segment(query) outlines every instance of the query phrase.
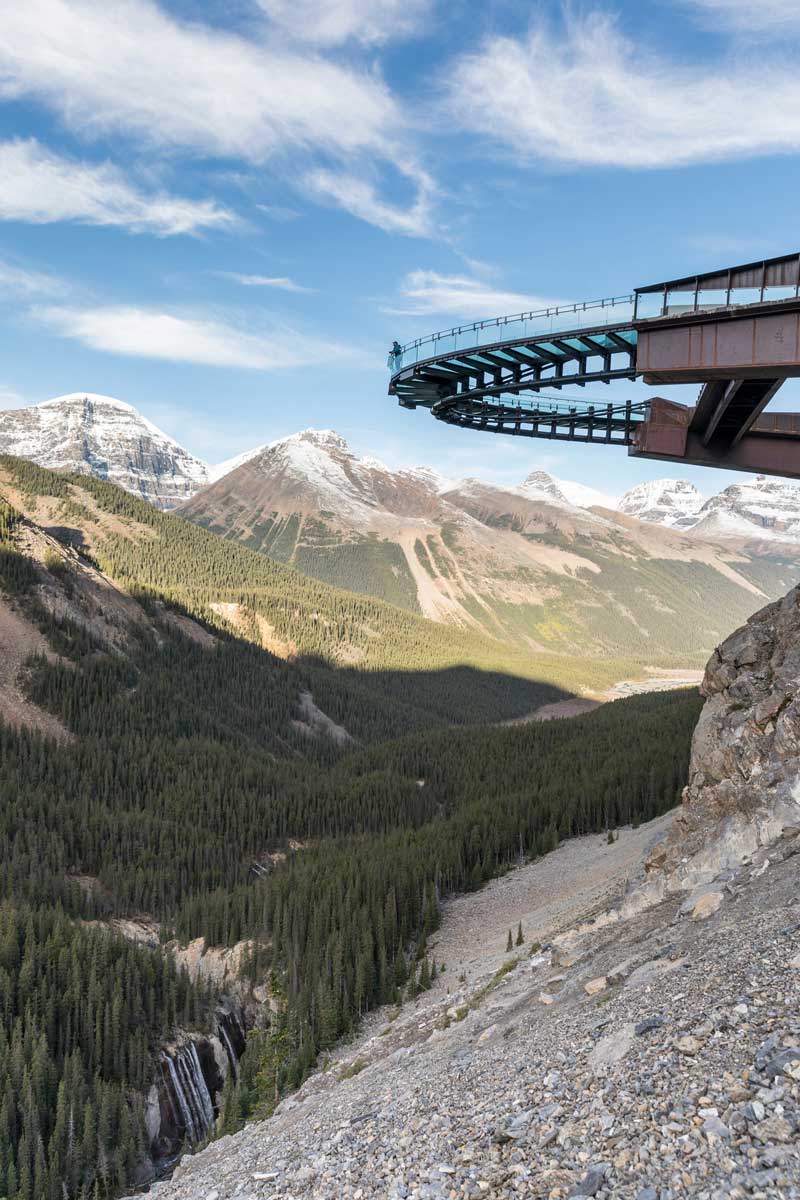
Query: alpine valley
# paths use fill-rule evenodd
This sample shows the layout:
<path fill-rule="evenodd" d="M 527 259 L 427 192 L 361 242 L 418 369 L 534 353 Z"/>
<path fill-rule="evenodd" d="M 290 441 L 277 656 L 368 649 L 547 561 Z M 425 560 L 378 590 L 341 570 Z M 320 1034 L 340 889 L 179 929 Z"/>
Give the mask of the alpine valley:
<path fill-rule="evenodd" d="M 586 695 L 652 672 L 664 683 L 697 664 L 739 621 L 793 583 L 796 555 L 790 493 L 759 481 L 718 497 L 727 536 L 703 534 L 711 513 L 688 529 L 663 520 L 685 501 L 686 488 L 664 486 L 633 515 L 599 503 L 603 498 L 539 472 L 513 488 L 442 479 L 430 470 L 394 470 L 354 455 L 335 432 L 308 431 L 277 441 L 214 472 L 113 399 L 75 395 L 12 415 L 0 464 L 0 762 L 0 1195 L 19 1200 L 109 1200 L 170 1173 L 181 1154 L 280 1107 L 375 1009 L 390 1004 L 402 1031 L 420 994 L 467 987 L 435 938 L 451 901 L 583 834 L 617 860 L 617 873 L 602 883 L 594 856 L 575 878 L 596 881 L 564 911 L 594 914 L 626 870 L 612 830 L 655 820 L 675 806 L 685 782 L 700 699 L 692 688 L 593 705 Z M 465 1020 L 517 962 L 501 968 L 436 1029 Z M 248 1166 L 261 1195 L 273 1195 L 271 1170 Z M 364 1065 L 356 1058 L 335 1079 L 359 1075 Z M 207 1184 L 180 1197 L 223 1194 Z M 37 465 L 63 455 L 65 472 Z M 244 1195 L 239 1178 L 225 1194 Z"/>
<path fill-rule="evenodd" d="M 408 611 L 473 632 L 528 654 L 587 659 L 585 685 L 607 683 L 645 669 L 700 668 L 714 645 L 759 606 L 784 593 L 796 579 L 796 546 L 800 538 L 800 485 L 762 479 L 733 486 L 706 501 L 686 481 L 664 480 L 640 485 L 618 501 L 537 470 L 515 486 L 500 487 L 475 479 L 449 480 L 426 468 L 392 470 L 373 458 L 358 458 L 334 431 L 307 430 L 260 447 L 214 467 L 201 462 L 127 406 L 112 398 L 74 393 L 35 407 L 2 414 L 0 451 L 19 454 L 41 464 L 103 477 L 212 531 L 329 584 L 381 599 Z"/>

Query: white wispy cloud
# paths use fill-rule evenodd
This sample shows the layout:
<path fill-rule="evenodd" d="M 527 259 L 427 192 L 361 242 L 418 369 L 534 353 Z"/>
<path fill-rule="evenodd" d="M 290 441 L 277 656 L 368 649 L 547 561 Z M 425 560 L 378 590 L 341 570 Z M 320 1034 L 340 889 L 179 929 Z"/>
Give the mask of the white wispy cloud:
<path fill-rule="evenodd" d="M 33 311 L 33 316 L 62 336 L 75 340 L 92 349 L 124 356 L 212 366 L 241 368 L 266 371 L 347 358 L 357 362 L 360 356 L 349 347 L 324 341 L 286 328 L 276 328 L 255 332 L 210 316 L 175 313 L 131 306 L 108 306 L 89 308 L 46 306 Z"/>
<path fill-rule="evenodd" d="M 66 125 L 84 139 L 103 134 L 129 134 L 144 144 L 259 162 L 280 151 L 323 148 L 327 153 L 344 154 L 380 149 L 401 123 L 400 113 L 387 87 L 374 70 L 359 70 L 332 62 L 311 51 L 296 52 L 195 22 L 180 22 L 150 0 L 28 0 L 0 5 L 0 95 L 34 98 L 56 111 Z"/>
<path fill-rule="evenodd" d="M 747 0 L 679 0 L 682 6 L 694 9 L 706 27 L 716 30 L 731 31 L 735 33 L 758 34 L 768 37 L 800 32 L 800 6 L 796 0 L 759 0 L 758 4 Z"/>
<path fill-rule="evenodd" d="M 325 5 L 316 0 L 258 0 L 261 8 L 293 38 L 319 45 L 336 45 L 352 39 L 367 44 L 379 44 L 399 39 L 418 29 L 431 7 L 431 0 L 326 0 Z"/>
<path fill-rule="evenodd" d="M 122 227 L 132 232 L 150 232 L 160 236 L 190 233 L 209 228 L 230 228 L 236 224 L 236 215 L 211 201 L 196 201 L 165 193 L 146 193 L 132 185 L 121 170 L 109 163 L 94 164 L 74 160 L 51 152 L 34 139 L 0 142 L 0 219 L 40 224 L 68 221 L 94 225 Z"/>
<path fill-rule="evenodd" d="M 416 198 L 408 207 L 393 204 L 381 198 L 375 186 L 369 179 L 350 173 L 320 168 L 308 173 L 305 179 L 306 188 L 319 200 L 337 205 L 354 216 L 389 233 L 397 233 L 415 237 L 433 237 L 436 232 L 433 211 L 433 199 L 436 190 L 432 180 L 423 170 L 406 172 L 416 187 Z"/>
<path fill-rule="evenodd" d="M 266 287 L 293 293 L 313 293 L 315 289 L 300 285 L 288 277 L 272 277 L 255 274 L 246 274 L 228 271 L 220 271 L 215 273 L 222 277 L 230 279 L 246 287 Z"/>
<path fill-rule="evenodd" d="M 409 272 L 400 284 L 400 302 L 383 310 L 398 315 L 421 315 L 446 314 L 473 319 L 531 311 L 557 305 L 560 301 L 494 288 L 484 280 L 466 276 L 441 274 L 431 270 L 418 269 Z"/>
<path fill-rule="evenodd" d="M 449 87 L 449 109 L 462 126 L 529 158 L 576 164 L 656 168 L 796 151 L 800 148 L 800 78 L 793 57 L 772 56 L 767 77 L 758 60 L 684 65 L 627 41 L 608 14 L 594 12 L 582 17 L 574 13 L 560 30 L 538 25 L 525 38 L 493 37 L 453 66 Z"/>
<path fill-rule="evenodd" d="M 20 267 L 0 259 L 0 289 L 7 297 L 11 296 L 29 298 L 43 295 L 54 297 L 64 292 L 66 287 L 63 281 L 51 275 L 26 268 Z"/>
<path fill-rule="evenodd" d="M 256 205 L 258 210 L 262 212 L 270 219 L 280 222 L 287 222 L 295 220 L 301 215 L 298 211 L 287 206 L 260 203 Z"/>

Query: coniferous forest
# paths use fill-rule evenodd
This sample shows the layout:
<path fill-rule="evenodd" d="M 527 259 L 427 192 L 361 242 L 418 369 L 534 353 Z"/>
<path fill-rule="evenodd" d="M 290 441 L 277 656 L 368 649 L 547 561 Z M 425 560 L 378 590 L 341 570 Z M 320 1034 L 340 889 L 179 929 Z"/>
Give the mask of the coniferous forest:
<path fill-rule="evenodd" d="M 563 838 L 648 820 L 675 805 L 683 785 L 699 700 L 692 692 L 671 692 L 620 701 L 570 721 L 500 725 L 562 695 L 580 675 L 581 663 L 537 674 L 538 662 L 511 657 L 491 639 L 432 624 L 377 600 L 341 593 L 89 478 L 56 475 L 15 459 L 0 461 L 0 608 L 43 634 L 43 645 L 22 663 L 15 679 L 29 706 L 52 724 L 0 722 L 0 1195 L 16 1200 L 112 1197 L 134 1182 L 148 1149 L 142 1108 L 160 1047 L 179 1030 L 203 1030 L 218 997 L 179 972 L 169 951 L 128 942 L 109 928 L 110 918 L 145 915 L 160 923 L 163 940 L 201 938 L 221 947 L 252 939 L 245 976 L 269 985 L 278 1003 L 271 1025 L 251 1035 L 238 1085 L 227 1089 L 219 1125 L 229 1130 L 302 1081 L 320 1052 L 351 1031 L 365 1010 L 409 994 L 447 895 L 476 888 L 517 862 L 545 853 Z"/>

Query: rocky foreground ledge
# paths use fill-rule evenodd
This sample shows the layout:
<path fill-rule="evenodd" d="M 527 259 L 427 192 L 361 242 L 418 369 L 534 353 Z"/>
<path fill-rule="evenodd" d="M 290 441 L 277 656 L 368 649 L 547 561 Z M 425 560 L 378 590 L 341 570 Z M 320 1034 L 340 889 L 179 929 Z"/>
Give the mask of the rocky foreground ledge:
<path fill-rule="evenodd" d="M 183 1160 L 172 1180 L 152 1188 L 159 1200 L 296 1200 L 318 1198 L 454 1200 L 463 1197 L 611 1198 L 618 1200 L 740 1200 L 800 1199 L 800 830 L 790 829 L 726 878 L 689 896 L 674 896 L 626 920 L 601 917 L 553 937 L 549 946 L 520 950 L 499 972 L 420 1000 L 397 1013 L 385 1011 L 372 1017 L 360 1042 L 340 1054 L 270 1118 Z"/>

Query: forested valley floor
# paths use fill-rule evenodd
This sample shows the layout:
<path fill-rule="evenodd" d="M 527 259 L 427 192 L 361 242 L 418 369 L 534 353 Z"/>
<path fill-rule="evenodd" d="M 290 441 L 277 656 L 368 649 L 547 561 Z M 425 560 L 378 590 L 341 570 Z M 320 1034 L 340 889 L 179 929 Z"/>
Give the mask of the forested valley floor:
<path fill-rule="evenodd" d="M 590 665 L 511 655 L 499 644 L 315 582 L 96 480 L 58 475 L 17 460 L 1 459 L 0 612 L 30 631 L 34 652 L 0 678 L 0 837 L 0 1195 L 12 1200 L 87 1200 L 114 1196 L 133 1181 L 147 1148 L 142 1102 L 161 1044 L 178 1029 L 202 1029 L 217 999 L 210 987 L 192 984 L 166 951 L 128 943 L 107 928 L 110 918 L 148 915 L 169 936 L 227 946 L 249 939 L 245 976 L 269 987 L 275 1009 L 270 1024 L 252 1033 L 238 1082 L 227 1088 L 219 1126 L 229 1131 L 302 1081 L 320 1054 L 350 1032 L 367 1009 L 412 995 L 442 969 L 427 946 L 446 896 L 476 889 L 517 862 L 546 853 L 565 838 L 650 819 L 676 805 L 683 783 L 700 699 L 689 691 L 631 698 L 568 721 L 503 727 L 497 724 L 564 696 Z"/>

